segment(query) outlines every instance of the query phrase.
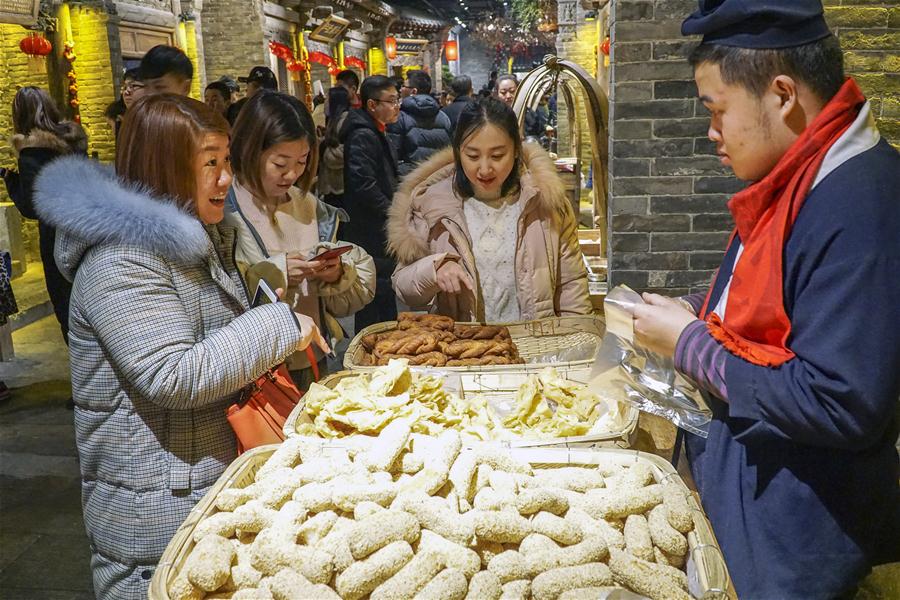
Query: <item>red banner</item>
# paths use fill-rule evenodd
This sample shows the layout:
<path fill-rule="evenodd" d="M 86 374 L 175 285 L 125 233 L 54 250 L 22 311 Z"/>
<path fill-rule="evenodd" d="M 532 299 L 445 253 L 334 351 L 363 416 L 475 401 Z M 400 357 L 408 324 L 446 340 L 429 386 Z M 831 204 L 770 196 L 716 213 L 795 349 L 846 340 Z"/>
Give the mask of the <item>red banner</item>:
<path fill-rule="evenodd" d="M 317 51 L 309 52 L 309 61 L 331 67 L 336 65 L 335 59 L 332 57 L 322 52 Z"/>
<path fill-rule="evenodd" d="M 359 58 L 354 56 L 346 56 L 344 62 L 347 66 L 352 66 L 364 71 L 366 68 L 366 62 Z"/>

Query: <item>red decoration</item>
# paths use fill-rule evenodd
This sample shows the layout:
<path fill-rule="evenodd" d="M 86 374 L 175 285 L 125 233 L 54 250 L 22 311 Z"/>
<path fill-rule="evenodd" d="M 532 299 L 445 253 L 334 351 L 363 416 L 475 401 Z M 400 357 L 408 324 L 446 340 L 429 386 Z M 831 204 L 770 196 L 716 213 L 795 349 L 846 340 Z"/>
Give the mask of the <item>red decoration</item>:
<path fill-rule="evenodd" d="M 43 57 L 49 55 L 52 51 L 52 45 L 50 41 L 36 33 L 31 33 L 30 35 L 22 39 L 19 44 L 20 50 L 27 55 L 34 57 Z"/>
<path fill-rule="evenodd" d="M 302 72 L 306 70 L 306 65 L 301 61 L 291 60 L 286 62 L 286 67 L 289 72 L 296 73 Z"/>
<path fill-rule="evenodd" d="M 609 56 L 610 52 L 610 39 L 608 35 L 603 41 L 600 46 L 600 50 L 604 55 Z"/>
<path fill-rule="evenodd" d="M 288 46 L 282 43 L 270 40 L 269 45 L 270 52 L 278 58 L 287 62 L 295 59 L 292 49 Z"/>
<path fill-rule="evenodd" d="M 359 58 L 354 56 L 347 56 L 344 61 L 346 65 L 354 67 L 364 71 L 366 70 L 366 62 Z"/>
<path fill-rule="evenodd" d="M 317 51 L 313 51 L 309 53 L 309 61 L 324 65 L 329 67 L 336 66 L 336 62 L 334 58 L 322 52 Z"/>
<path fill-rule="evenodd" d="M 458 48 L 458 44 L 456 40 L 448 40 L 444 45 L 445 54 L 448 61 L 454 61 L 458 60 L 459 56 Z"/>
<path fill-rule="evenodd" d="M 396 38 L 392 37 L 385 37 L 385 51 L 387 58 L 392 59 L 396 58 L 397 54 L 397 43 Z"/>

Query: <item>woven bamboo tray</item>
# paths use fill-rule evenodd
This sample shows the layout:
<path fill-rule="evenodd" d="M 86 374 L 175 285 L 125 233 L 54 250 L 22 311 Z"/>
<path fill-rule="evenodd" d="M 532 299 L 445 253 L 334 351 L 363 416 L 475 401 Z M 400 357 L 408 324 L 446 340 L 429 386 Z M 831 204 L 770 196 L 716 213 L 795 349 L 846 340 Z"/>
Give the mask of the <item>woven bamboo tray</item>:
<path fill-rule="evenodd" d="M 605 320 L 599 315 L 553 317 L 532 321 L 506 324 L 525 364 L 477 366 L 465 367 L 441 367 L 441 370 L 474 372 L 537 371 L 552 363 L 533 363 L 534 359 L 543 355 L 560 352 L 584 344 L 600 344 L 605 333 Z M 367 353 L 361 342 L 362 338 L 371 334 L 392 331 L 397 328 L 396 320 L 372 325 L 357 333 L 350 344 L 344 358 L 344 368 L 350 370 L 371 370 L 377 367 L 363 366 L 363 360 Z M 590 367 L 593 361 L 593 357 L 582 360 L 553 363 L 570 367 Z M 478 325 L 478 323 L 459 323 L 463 325 Z"/>
<path fill-rule="evenodd" d="M 689 549 L 687 566 L 690 590 L 694 597 L 706 600 L 736 598 L 722 554 L 710 525 L 695 494 L 691 493 L 681 478 L 670 464 L 658 456 L 637 451 L 606 448 L 588 449 L 545 448 L 541 449 L 510 449 L 511 457 L 529 463 L 536 468 L 556 468 L 570 466 L 587 466 L 603 464 L 628 465 L 643 462 L 651 466 L 657 482 L 676 482 L 688 491 L 688 501 L 694 513 L 695 528 L 687 535 Z M 275 450 L 278 445 L 267 445 L 250 450 L 236 459 L 190 513 L 165 550 L 152 578 L 148 596 L 150 600 L 169 600 L 168 588 L 184 567 L 185 562 L 194 546 L 193 531 L 201 520 L 217 512 L 214 500 L 223 489 L 235 487 L 240 488 L 251 485 L 257 471 Z M 329 444 L 323 444 L 323 452 L 328 452 Z"/>
<path fill-rule="evenodd" d="M 512 448 L 557 446 L 586 448 L 598 446 L 628 448 L 632 447 L 638 428 L 639 410 L 629 404 L 626 408 L 627 420 L 620 430 L 577 436 L 550 438 L 521 438 L 497 440 L 492 443 Z M 520 386 L 532 372 L 519 369 L 518 371 L 445 373 L 454 381 L 458 380 L 461 390 L 452 390 L 458 393 L 464 398 L 479 394 L 487 397 L 489 402 L 493 400 L 503 400 L 511 402 Z M 304 411 L 305 404 L 301 400 L 288 417 L 283 427 L 283 431 L 286 437 L 296 437 L 298 420 L 308 418 Z M 590 368 L 563 366 L 554 366 L 562 378 L 587 384 L 590 372 Z M 359 376 L 359 372 L 343 371 L 329 376 L 318 383 L 333 389 L 342 379 Z M 434 369 L 439 374 L 445 369 Z"/>

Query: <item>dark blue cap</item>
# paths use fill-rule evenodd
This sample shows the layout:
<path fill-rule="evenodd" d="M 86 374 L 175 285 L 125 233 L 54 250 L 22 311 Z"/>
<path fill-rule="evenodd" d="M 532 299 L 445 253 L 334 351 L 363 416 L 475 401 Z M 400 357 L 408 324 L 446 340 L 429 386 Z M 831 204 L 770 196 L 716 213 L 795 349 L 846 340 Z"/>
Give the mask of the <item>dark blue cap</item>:
<path fill-rule="evenodd" d="M 699 9 L 688 17 L 682 24 L 682 35 L 703 35 L 702 43 L 716 44 L 743 48 L 764 49 L 773 49 L 793 47 L 810 43 L 826 37 L 831 33 L 824 18 L 821 0 L 699 0 Z"/>

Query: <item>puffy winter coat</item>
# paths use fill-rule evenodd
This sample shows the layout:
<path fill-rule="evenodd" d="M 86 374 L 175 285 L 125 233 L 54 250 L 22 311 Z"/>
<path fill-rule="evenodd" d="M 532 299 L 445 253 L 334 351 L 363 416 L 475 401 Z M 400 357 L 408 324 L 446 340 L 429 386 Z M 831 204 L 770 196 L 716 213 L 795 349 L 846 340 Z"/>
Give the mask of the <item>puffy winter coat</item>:
<path fill-rule="evenodd" d="M 459 117 L 464 108 L 475 101 L 473 97 L 469 95 L 457 97 L 449 104 L 440 110 L 449 118 L 451 125 L 451 140 L 455 130 Z"/>
<path fill-rule="evenodd" d="M 369 114 L 362 109 L 354 109 L 349 112 L 340 136 L 344 149 L 344 204 L 351 220 L 345 224 L 345 239 L 361 246 L 375 259 L 378 278 L 389 278 L 395 262 L 387 254 L 385 230 L 387 215 L 397 184 L 397 163 L 394 148 Z"/>
<path fill-rule="evenodd" d="M 398 171 L 402 177 L 413 170 L 417 164 L 425 160 L 437 151 L 449 146 L 453 131 L 453 127 L 448 116 L 441 110 L 441 106 L 431 95 L 419 94 L 405 97 L 401 104 L 401 111 L 397 122 L 388 126 L 387 131 L 397 150 L 398 158 Z"/>
<path fill-rule="evenodd" d="M 463 199 L 456 194 L 453 185 L 455 167 L 452 149 L 448 148 L 431 158 L 405 178 L 394 198 L 388 225 L 389 248 L 397 258 L 398 266 L 393 276 L 393 285 L 399 299 L 411 307 L 449 316 L 459 321 L 484 320 L 484 312 L 471 240 L 463 211 Z M 522 320 L 528 320 L 570 314 L 587 314 L 591 312 L 586 273 L 576 231 L 576 223 L 553 164 L 543 150 L 532 144 L 526 144 L 523 149 L 525 170 L 521 177 L 519 201 L 523 206 L 518 228 L 516 263 L 517 294 Z M 476 283 L 476 294 L 466 291 L 455 294 L 441 292 L 437 283 L 435 268 L 448 258 L 456 259 Z"/>
<path fill-rule="evenodd" d="M 152 573 L 166 546 L 191 509 L 236 457 L 235 437 L 225 417 L 225 408 L 237 399 L 242 388 L 293 352 L 302 337 L 295 317 L 286 303 L 270 304 L 248 310 L 248 295 L 233 260 L 234 230 L 223 226 L 204 226 L 191 214 L 134 186 L 123 185 L 110 169 L 85 159 L 65 157 L 47 166 L 36 181 L 35 205 L 40 217 L 57 227 L 56 261 L 64 275 L 73 281 L 69 340 L 76 440 L 82 477 L 82 502 L 86 531 L 91 544 L 94 587 L 98 598 L 118 599 L 145 598 Z"/>

